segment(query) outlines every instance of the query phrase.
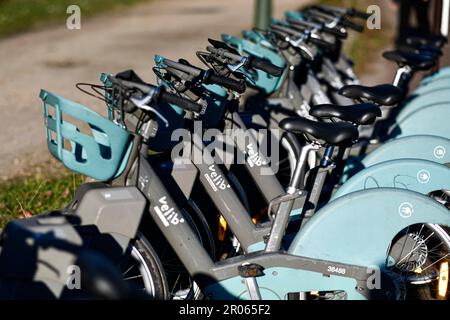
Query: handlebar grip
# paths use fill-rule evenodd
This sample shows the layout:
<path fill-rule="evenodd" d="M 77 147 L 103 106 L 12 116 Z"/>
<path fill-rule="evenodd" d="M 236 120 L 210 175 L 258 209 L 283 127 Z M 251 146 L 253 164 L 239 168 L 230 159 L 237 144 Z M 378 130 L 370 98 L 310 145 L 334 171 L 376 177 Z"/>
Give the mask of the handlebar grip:
<path fill-rule="evenodd" d="M 362 19 L 367 20 L 371 15 L 365 12 L 364 12 L 353 8 L 349 10 L 349 16 L 354 17 L 356 17 Z"/>
<path fill-rule="evenodd" d="M 276 77 L 280 77 L 283 73 L 284 69 L 277 66 L 271 63 L 269 60 L 265 59 L 257 58 L 256 57 L 251 60 L 251 67 L 265 72 L 271 75 Z"/>
<path fill-rule="evenodd" d="M 340 27 L 334 28 L 329 28 L 325 26 L 323 27 L 323 31 L 330 34 L 335 36 L 340 39 L 347 39 L 348 35 L 346 32 L 343 32 L 337 29 Z"/>
<path fill-rule="evenodd" d="M 199 113 L 202 109 L 202 107 L 196 103 L 193 102 L 185 98 L 166 92 L 162 92 L 159 97 L 159 100 L 167 103 L 176 105 L 181 108 L 187 111 L 193 111 Z"/>
<path fill-rule="evenodd" d="M 313 44 L 323 49 L 332 51 L 335 49 L 335 45 L 326 41 L 322 40 L 322 39 L 310 37 L 308 41 Z"/>
<path fill-rule="evenodd" d="M 246 87 L 245 83 L 232 79 L 214 74 L 212 71 L 207 77 L 207 83 L 213 83 L 224 87 L 237 92 L 241 94 L 245 92 L 246 91 Z"/>
<path fill-rule="evenodd" d="M 350 28 L 358 32 L 362 32 L 364 31 L 364 27 L 363 26 L 353 22 L 347 19 L 342 19 L 340 22 L 340 23 L 342 26 Z"/>

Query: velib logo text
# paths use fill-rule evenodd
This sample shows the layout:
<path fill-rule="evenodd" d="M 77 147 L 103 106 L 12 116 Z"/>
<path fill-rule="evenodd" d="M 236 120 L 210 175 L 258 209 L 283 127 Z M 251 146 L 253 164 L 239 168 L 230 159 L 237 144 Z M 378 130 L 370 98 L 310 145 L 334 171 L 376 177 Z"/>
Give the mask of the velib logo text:
<path fill-rule="evenodd" d="M 231 187 L 223 176 L 216 171 L 216 169 L 215 165 L 211 165 L 209 168 L 209 172 L 204 175 L 209 184 L 215 193 L 219 190 L 223 190 L 227 189 Z"/>
<path fill-rule="evenodd" d="M 174 210 L 175 209 L 168 204 L 166 196 L 165 196 L 159 199 L 159 206 L 154 206 L 154 209 L 160 219 L 165 227 L 168 227 L 172 225 L 177 225 L 180 223 L 184 223 L 185 220 L 182 218 L 180 218 L 180 214 Z"/>
<path fill-rule="evenodd" d="M 252 145 L 254 144 L 249 144 L 247 147 L 247 162 L 252 168 L 256 166 L 256 167 L 260 167 L 264 165 L 267 165 L 267 163 L 260 155 L 258 151 L 257 146 Z"/>

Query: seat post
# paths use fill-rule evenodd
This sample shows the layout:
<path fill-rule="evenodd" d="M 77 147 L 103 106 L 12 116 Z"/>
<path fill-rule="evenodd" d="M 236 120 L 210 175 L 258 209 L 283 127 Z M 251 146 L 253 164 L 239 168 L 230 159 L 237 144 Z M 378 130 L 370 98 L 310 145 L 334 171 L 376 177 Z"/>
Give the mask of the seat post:
<path fill-rule="evenodd" d="M 393 85 L 398 87 L 403 90 L 404 94 L 409 91 L 408 90 L 409 84 L 411 79 L 412 79 L 413 74 L 413 70 L 410 66 L 406 65 L 405 66 L 398 68 L 393 83 Z"/>
<path fill-rule="evenodd" d="M 320 148 L 321 145 L 315 141 L 302 147 L 300 154 L 299 159 L 296 165 L 295 170 L 288 189 L 286 193 L 293 194 L 298 190 L 304 189 L 304 183 L 306 171 L 306 166 L 309 155 L 311 151 L 317 152 Z"/>
<path fill-rule="evenodd" d="M 275 216 L 269 236 L 266 242 L 265 252 L 275 252 L 280 250 L 284 234 L 288 226 L 290 215 L 296 198 L 291 199 L 281 203 Z M 302 194 L 302 190 L 304 187 L 305 169 L 309 153 L 312 151 L 316 151 L 320 149 L 320 144 L 316 142 L 307 145 L 302 148 L 298 162 L 295 169 L 294 174 L 289 187 L 287 191 L 288 195 Z"/>
<path fill-rule="evenodd" d="M 331 161 L 334 151 L 334 146 L 332 145 L 330 145 L 326 147 L 325 152 L 320 164 L 322 167 L 326 167 L 330 164 L 332 163 L 332 159 Z"/>

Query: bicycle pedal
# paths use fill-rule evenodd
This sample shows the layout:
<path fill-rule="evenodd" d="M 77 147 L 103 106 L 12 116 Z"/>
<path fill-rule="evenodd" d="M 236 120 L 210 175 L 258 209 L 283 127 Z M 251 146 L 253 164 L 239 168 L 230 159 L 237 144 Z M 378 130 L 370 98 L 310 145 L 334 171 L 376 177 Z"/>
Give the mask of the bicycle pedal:
<path fill-rule="evenodd" d="M 247 288 L 249 295 L 250 300 L 261 300 L 261 296 L 258 284 L 256 278 L 264 275 L 264 268 L 260 265 L 252 263 L 247 263 L 238 267 L 239 275 L 244 278 Z"/>
<path fill-rule="evenodd" d="M 260 265 L 252 263 L 253 264 L 245 264 L 238 267 L 239 275 L 244 278 L 257 277 L 263 276 L 264 274 L 264 269 L 265 268 Z"/>

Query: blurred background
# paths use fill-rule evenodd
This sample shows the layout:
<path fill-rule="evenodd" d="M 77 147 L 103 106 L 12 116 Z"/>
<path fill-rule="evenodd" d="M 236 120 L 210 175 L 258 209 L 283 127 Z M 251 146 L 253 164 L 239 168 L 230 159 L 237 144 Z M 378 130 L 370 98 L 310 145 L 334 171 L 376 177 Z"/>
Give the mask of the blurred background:
<path fill-rule="evenodd" d="M 105 108 L 101 102 L 83 94 L 74 87 L 77 82 L 99 83 L 100 72 L 114 73 L 133 68 L 145 81 L 154 82 L 152 68 L 154 55 L 159 54 L 172 59 L 184 58 L 195 64 L 200 64 L 195 57 L 195 51 L 205 48 L 208 38 L 219 39 L 222 33 L 240 35 L 241 30 L 251 28 L 255 24 L 267 23 L 267 13 L 271 11 L 272 17 L 281 18 L 286 10 L 295 10 L 313 2 L 356 7 L 364 11 L 370 5 L 376 4 L 382 8 L 381 30 L 369 30 L 361 35 L 352 34 L 345 51 L 355 60 L 358 74 L 365 85 L 390 82 L 393 78 L 396 66 L 381 59 L 381 53 L 393 45 L 397 31 L 400 1 L 380 0 L 273 0 L 269 8 L 267 0 L 34 0 L 0 0 L 0 73 L 0 117 L 2 121 L 0 133 L 0 226 L 11 217 L 24 216 L 61 206 L 70 199 L 77 185 L 83 181 L 83 177 L 71 173 L 51 158 L 46 147 L 41 103 L 38 97 L 41 87 L 99 111 Z M 66 20 L 71 15 L 66 12 L 68 5 L 78 5 L 81 10 L 81 29 L 69 30 L 66 26 Z M 449 63 L 448 54 L 444 63 Z"/>

